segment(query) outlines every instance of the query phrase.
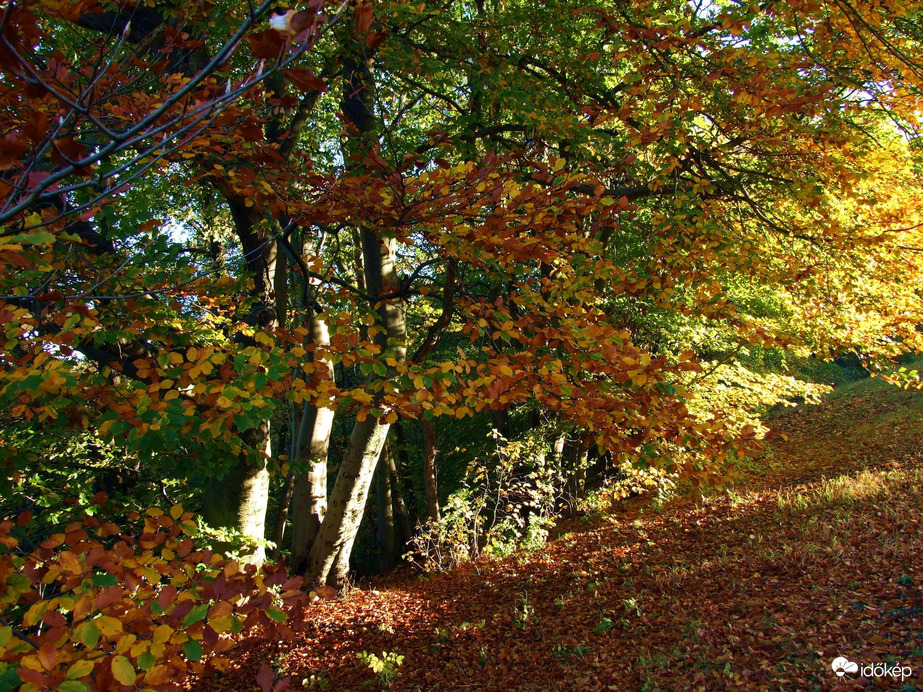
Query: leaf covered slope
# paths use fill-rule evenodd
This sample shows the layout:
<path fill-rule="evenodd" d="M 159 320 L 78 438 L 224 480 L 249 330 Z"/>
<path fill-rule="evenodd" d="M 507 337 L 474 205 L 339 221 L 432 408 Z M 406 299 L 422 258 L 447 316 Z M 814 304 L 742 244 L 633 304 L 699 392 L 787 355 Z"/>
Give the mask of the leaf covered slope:
<path fill-rule="evenodd" d="M 473 565 L 424 581 L 408 571 L 372 587 L 353 590 L 345 600 L 322 601 L 309 608 L 294 646 L 252 641 L 242 647 L 241 667 L 225 678 L 201 680 L 195 690 L 235 688 L 268 662 L 279 680 L 291 675 L 293 688 L 314 675 L 314 688 L 359 689 L 379 679 L 357 656 L 360 652 L 395 653 L 405 657 L 389 689 L 593 690 L 670 689 L 867 689 L 863 680 L 836 677 L 829 666 L 838 655 L 864 663 L 891 661 L 914 667 L 913 685 L 923 670 L 923 616 L 921 612 L 923 548 L 917 539 L 923 526 L 923 455 L 918 444 L 923 430 L 923 396 L 865 381 L 817 406 L 800 409 L 770 421 L 778 435 L 747 486 L 697 503 L 681 498 L 658 509 L 643 497 L 621 503 L 611 515 L 561 524 L 559 538 L 535 555 Z M 874 689 L 900 689 L 902 683 L 880 677 Z"/>

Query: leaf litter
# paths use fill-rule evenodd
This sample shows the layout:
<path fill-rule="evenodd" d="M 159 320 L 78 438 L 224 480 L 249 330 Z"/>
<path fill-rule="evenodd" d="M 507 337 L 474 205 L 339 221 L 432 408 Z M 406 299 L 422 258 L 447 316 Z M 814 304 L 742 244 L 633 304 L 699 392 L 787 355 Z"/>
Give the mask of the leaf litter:
<path fill-rule="evenodd" d="M 465 565 L 447 574 L 421 576 L 407 567 L 348 590 L 341 599 L 321 600 L 289 616 L 296 638 L 281 643 L 251 638 L 237 645 L 232 671 L 187 682 L 190 689 L 366 689 L 385 684 L 357 657 L 360 652 L 401 654 L 404 659 L 388 690 L 643 690 L 918 689 L 923 669 L 923 395 L 871 385 L 775 416 L 768 422 L 776 433 L 763 458 L 747 470 L 746 482 L 704 498 L 682 496 L 659 506 L 642 496 L 618 503 L 610 513 L 561 522 L 555 539 L 537 553 Z M 836 677 L 830 664 L 838 655 L 862 663 L 900 663 L 913 669 L 912 679 Z"/>

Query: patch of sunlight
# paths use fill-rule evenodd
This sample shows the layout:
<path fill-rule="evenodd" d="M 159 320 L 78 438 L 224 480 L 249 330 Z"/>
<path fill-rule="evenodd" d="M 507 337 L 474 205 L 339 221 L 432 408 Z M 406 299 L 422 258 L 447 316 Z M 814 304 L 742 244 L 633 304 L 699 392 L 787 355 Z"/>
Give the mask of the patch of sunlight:
<path fill-rule="evenodd" d="M 918 493 L 923 482 L 923 469 L 917 468 L 909 469 L 866 469 L 857 474 L 845 474 L 831 478 L 824 479 L 818 484 L 789 491 L 781 491 L 777 498 L 778 506 L 784 510 L 804 510 L 810 507 L 816 507 L 856 503 L 872 498 L 889 497 L 897 491 Z"/>

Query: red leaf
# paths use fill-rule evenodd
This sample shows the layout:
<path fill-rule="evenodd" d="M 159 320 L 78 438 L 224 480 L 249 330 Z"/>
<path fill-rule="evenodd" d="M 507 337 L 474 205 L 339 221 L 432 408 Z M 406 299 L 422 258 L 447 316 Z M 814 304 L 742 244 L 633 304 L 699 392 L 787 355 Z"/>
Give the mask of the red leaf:
<path fill-rule="evenodd" d="M 374 50 L 380 47 L 388 36 L 388 33 L 376 31 L 368 34 L 365 39 L 365 42 L 368 47 Z"/>
<path fill-rule="evenodd" d="M 52 156 L 53 161 L 60 165 L 73 163 L 79 160 L 86 152 L 86 148 L 83 144 L 72 138 L 68 137 L 53 140 L 54 146 Z"/>
<path fill-rule="evenodd" d="M 48 131 L 49 122 L 46 114 L 42 112 L 33 112 L 26 117 L 23 127 L 23 132 L 30 141 L 37 144 L 43 141 Z"/>
<path fill-rule="evenodd" d="M 102 590 L 95 600 L 95 605 L 96 609 L 101 610 L 119 601 L 123 594 L 123 588 L 117 585 L 113 585 Z"/>
<path fill-rule="evenodd" d="M 263 129 L 254 122 L 247 121 L 238 127 L 238 131 L 244 138 L 247 142 L 255 142 L 262 141 L 264 137 Z"/>
<path fill-rule="evenodd" d="M 41 664 L 46 670 L 50 671 L 57 667 L 58 661 L 58 650 L 50 644 L 44 644 L 38 651 L 38 658 Z"/>
<path fill-rule="evenodd" d="M 256 679 L 257 683 L 263 692 L 269 692 L 273 686 L 274 678 L 273 669 L 268 664 L 264 664 L 260 669 Z"/>
<path fill-rule="evenodd" d="M 162 587 L 158 597 L 158 604 L 164 612 L 166 612 L 171 603 L 175 600 L 177 593 L 177 588 L 172 585 L 166 585 Z"/>
<path fill-rule="evenodd" d="M 283 71 L 285 75 L 300 91 L 308 92 L 313 91 L 322 92 L 326 91 L 327 87 L 326 83 L 315 75 L 310 69 L 287 69 Z"/>
<path fill-rule="evenodd" d="M 42 617 L 43 622 L 51 627 L 64 627 L 67 623 L 66 619 L 60 612 L 51 610 L 53 611 L 47 611 Z"/>
<path fill-rule="evenodd" d="M 24 154 L 29 151 L 30 147 L 26 142 L 20 139 L 16 138 L 15 134 L 10 133 L 0 141 L 0 170 L 6 170 L 12 167 L 20 158 Z"/>
<path fill-rule="evenodd" d="M 316 12 L 309 10 L 303 10 L 292 15 L 289 21 L 289 30 L 292 35 L 298 35 L 303 31 L 311 27 L 316 23 L 318 16 Z"/>
<path fill-rule="evenodd" d="M 219 641 L 219 637 L 217 633 L 214 629 L 207 625 L 203 629 L 203 643 L 207 646 L 212 648 L 216 646 Z"/>
<path fill-rule="evenodd" d="M 373 11 L 370 3 L 366 2 L 362 2 L 355 7 L 354 14 L 355 21 L 358 31 L 362 34 L 366 33 L 369 29 L 373 20 Z"/>
<path fill-rule="evenodd" d="M 46 687 L 45 679 L 41 672 L 33 669 L 29 669 L 22 666 L 17 670 L 19 676 L 23 682 L 31 683 L 40 689 Z"/>
<path fill-rule="evenodd" d="M 252 56 L 259 59 L 270 59 L 275 60 L 280 58 L 286 45 L 286 39 L 274 29 L 267 29 L 247 36 L 246 39 L 250 48 Z"/>

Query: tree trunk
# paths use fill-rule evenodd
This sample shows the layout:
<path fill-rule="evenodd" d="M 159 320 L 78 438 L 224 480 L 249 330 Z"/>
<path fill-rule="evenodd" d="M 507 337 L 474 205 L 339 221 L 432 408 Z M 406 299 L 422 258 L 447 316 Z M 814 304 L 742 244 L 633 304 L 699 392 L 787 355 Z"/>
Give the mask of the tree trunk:
<path fill-rule="evenodd" d="M 294 474 L 290 471 L 286 477 L 279 506 L 278 513 L 273 531 L 273 541 L 276 547 L 273 553 L 273 560 L 277 557 L 283 540 L 293 493 L 294 483 Z"/>
<path fill-rule="evenodd" d="M 310 406 L 305 402 L 297 438 L 295 457 L 296 478 L 293 496 L 292 565 L 296 572 L 301 573 L 307 568 L 310 551 L 317 537 L 327 509 L 327 459 L 335 412 L 332 408 Z M 312 342 L 318 346 L 330 346 L 328 327 L 319 314 L 313 313 L 311 319 Z M 328 359 L 315 360 L 315 378 L 322 368 L 323 376 L 331 381 L 335 379 L 333 365 Z"/>
<path fill-rule="evenodd" d="M 403 554 L 405 548 L 411 537 L 411 530 L 410 517 L 403 496 L 401 480 L 399 476 L 391 443 L 386 443 L 386 455 L 391 491 L 394 521 L 397 532 L 398 558 Z"/>
<path fill-rule="evenodd" d="M 361 521 L 371 482 L 389 427 L 376 418 L 370 416 L 363 421 L 356 421 L 331 494 L 328 509 L 310 553 L 309 575 L 311 583 L 337 585 L 344 583 L 348 574 L 350 553 Z"/>
<path fill-rule="evenodd" d="M 379 560 L 379 568 L 382 572 L 391 569 L 396 566 L 398 559 L 398 549 L 393 507 L 393 502 L 389 460 L 391 456 L 387 441 L 382 450 L 376 472 L 376 507 L 377 519 L 376 542 L 378 546 Z"/>
<path fill-rule="evenodd" d="M 222 478 L 211 480 L 204 491 L 202 517 L 209 526 L 228 528 L 238 532 L 255 542 L 255 548 L 245 551 L 249 560 L 258 563 L 265 559 L 265 523 L 270 477 L 265 458 L 255 459 L 256 454 L 242 452 L 233 466 Z M 269 423 L 265 422 L 258 427 L 247 431 L 242 436 L 249 450 L 264 449 L 269 457 Z"/>
<path fill-rule="evenodd" d="M 244 448 L 232 468 L 222 478 L 211 480 L 206 488 L 203 500 L 203 519 L 212 526 L 230 528 L 241 533 L 257 546 L 248 557 L 256 563 L 265 560 L 265 522 L 270 486 L 266 459 L 269 455 L 269 421 L 263 422 L 240 435 Z M 253 207 L 247 207 L 243 200 L 231 187 L 223 183 L 217 185 L 227 201 L 253 283 L 251 294 L 253 303 L 246 318 L 247 323 L 257 329 L 267 330 L 277 327 L 278 319 L 275 304 L 274 284 L 276 276 L 277 244 L 268 241 L 265 229 L 261 228 L 262 214 Z"/>
<path fill-rule="evenodd" d="M 423 434 L 423 473 L 424 487 L 427 505 L 428 520 L 439 521 L 440 517 L 437 482 L 436 461 L 438 450 L 436 444 L 434 427 L 432 421 L 421 417 L 421 423 Z"/>
<path fill-rule="evenodd" d="M 367 381 L 368 390 L 373 392 L 371 405 L 360 412 L 352 431 L 331 495 L 329 506 L 310 554 L 308 577 L 312 583 L 342 584 L 348 576 L 350 555 L 368 495 L 371 481 L 390 427 L 384 415 L 374 417 L 369 410 L 381 407 L 382 383 L 395 378 L 397 374 L 394 365 L 386 367 L 385 375 L 370 374 Z M 403 298 L 399 297 L 401 282 L 396 269 L 396 239 L 381 234 L 379 226 L 359 225 L 359 233 L 365 289 L 376 308 L 378 332 L 374 340 L 381 348 L 382 356 L 392 357 L 398 365 L 406 362 L 406 327 Z M 343 85 L 341 109 L 347 121 L 346 157 L 348 165 L 360 173 L 377 146 L 371 54 L 363 43 L 355 39 L 343 61 Z"/>
<path fill-rule="evenodd" d="M 566 505 L 565 512 L 566 516 L 574 516 L 577 512 L 580 500 L 584 499 L 586 495 L 586 482 L 588 462 L 588 448 L 582 440 L 568 439 L 563 443 L 562 456 L 563 466 L 567 479 L 565 497 Z"/>
<path fill-rule="evenodd" d="M 398 486 L 406 490 L 406 501 L 402 495 L 408 525 L 407 541 L 409 541 L 412 531 L 411 527 L 416 524 L 419 518 L 419 511 L 416 494 L 413 482 L 409 474 L 410 464 L 405 430 L 406 420 L 402 418 L 393 426 L 395 434 L 394 440 L 395 444 L 394 453 L 392 457 L 395 462 L 399 481 Z"/>

